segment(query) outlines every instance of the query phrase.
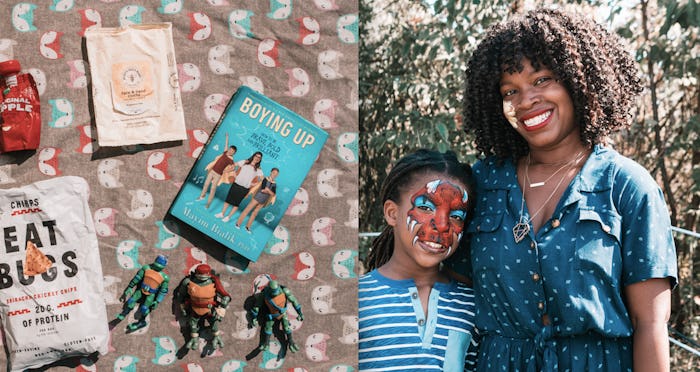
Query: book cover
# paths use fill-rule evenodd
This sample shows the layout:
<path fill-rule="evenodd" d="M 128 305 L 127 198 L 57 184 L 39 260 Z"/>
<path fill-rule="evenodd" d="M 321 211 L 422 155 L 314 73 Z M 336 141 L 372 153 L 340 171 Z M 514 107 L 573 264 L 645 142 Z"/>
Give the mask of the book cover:
<path fill-rule="evenodd" d="M 319 154 L 327 138 L 328 134 L 302 117 L 269 98 L 243 85 L 232 97 L 202 152 L 194 164 L 171 207 L 169 213 L 176 218 L 220 243 L 251 261 L 257 260 Z"/>

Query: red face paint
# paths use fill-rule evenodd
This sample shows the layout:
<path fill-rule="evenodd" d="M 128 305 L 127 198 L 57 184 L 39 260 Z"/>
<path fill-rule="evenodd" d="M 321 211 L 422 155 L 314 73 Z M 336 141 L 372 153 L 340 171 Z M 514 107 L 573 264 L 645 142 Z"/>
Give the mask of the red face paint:
<path fill-rule="evenodd" d="M 449 250 L 458 242 L 461 237 L 466 217 L 468 194 L 460 187 L 447 181 L 435 180 L 428 183 L 422 188 L 412 195 L 411 202 L 413 206 L 407 213 L 408 230 L 415 234 L 413 245 L 418 241 L 427 243 L 436 251 Z"/>
<path fill-rule="evenodd" d="M 40 141 L 41 120 L 40 113 L 40 101 L 36 84 L 32 76 L 26 73 L 19 73 L 21 66 L 17 60 L 11 60 L 0 63 L 0 73 L 3 77 L 0 81 L 0 152 L 38 149 Z"/>

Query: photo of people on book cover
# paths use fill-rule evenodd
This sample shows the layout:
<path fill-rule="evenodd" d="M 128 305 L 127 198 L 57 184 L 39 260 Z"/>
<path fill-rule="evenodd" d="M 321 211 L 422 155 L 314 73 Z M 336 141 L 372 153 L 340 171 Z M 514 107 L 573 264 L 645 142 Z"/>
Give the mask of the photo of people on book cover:
<path fill-rule="evenodd" d="M 170 214 L 252 261 L 256 260 L 282 218 L 327 139 L 327 133 L 287 108 L 247 87 L 243 86 L 234 94 L 171 207 Z"/>

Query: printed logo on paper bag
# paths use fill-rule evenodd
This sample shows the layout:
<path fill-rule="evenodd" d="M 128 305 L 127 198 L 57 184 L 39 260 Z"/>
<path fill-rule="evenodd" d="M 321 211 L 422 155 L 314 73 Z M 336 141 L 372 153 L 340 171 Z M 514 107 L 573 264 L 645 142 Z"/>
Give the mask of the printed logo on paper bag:
<path fill-rule="evenodd" d="M 136 115 L 141 114 L 155 107 L 154 100 L 154 79 L 151 64 L 147 61 L 143 60 L 141 61 L 131 61 L 114 63 L 112 66 L 112 76 L 113 104 L 115 109 L 128 115 Z"/>

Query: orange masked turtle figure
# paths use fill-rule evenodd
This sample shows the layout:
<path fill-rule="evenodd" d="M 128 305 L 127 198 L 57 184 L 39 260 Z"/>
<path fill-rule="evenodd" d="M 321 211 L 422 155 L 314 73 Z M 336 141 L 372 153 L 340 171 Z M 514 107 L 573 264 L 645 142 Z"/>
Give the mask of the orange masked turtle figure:
<path fill-rule="evenodd" d="M 255 297 L 256 303 L 249 311 L 252 326 L 258 326 L 258 318 L 261 309 L 264 305 L 264 310 L 262 315 L 265 320 L 262 337 L 258 348 L 265 351 L 269 345 L 270 336 L 272 333 L 275 322 L 281 322 L 287 341 L 290 352 L 295 352 L 299 350 L 298 346 L 294 342 L 292 338 L 292 332 L 287 314 L 287 304 L 291 303 L 298 315 L 297 319 L 303 321 L 303 317 L 301 305 L 288 288 L 281 285 L 275 280 L 270 280 L 266 287 Z"/>
<path fill-rule="evenodd" d="M 119 321 L 123 320 L 136 305 L 140 304 L 135 315 L 137 321 L 128 325 L 127 330 L 129 333 L 135 331 L 147 325 L 146 317 L 150 312 L 154 310 L 163 299 L 168 291 L 169 277 L 163 270 L 167 264 L 167 259 L 164 255 L 159 255 L 152 264 L 143 266 L 132 279 L 128 286 L 120 297 L 120 301 L 124 303 L 122 312 L 115 317 Z"/>
<path fill-rule="evenodd" d="M 177 295 L 183 316 L 188 316 L 191 337 L 186 346 L 193 350 L 198 347 L 200 325 L 207 321 L 213 335 L 212 346 L 214 350 L 224 346 L 218 326 L 224 316 L 231 297 L 224 288 L 217 274 L 206 264 L 199 264 L 189 277 L 185 278 L 179 288 Z"/>

